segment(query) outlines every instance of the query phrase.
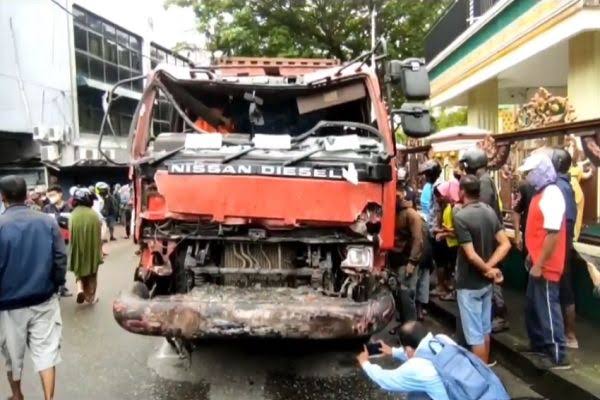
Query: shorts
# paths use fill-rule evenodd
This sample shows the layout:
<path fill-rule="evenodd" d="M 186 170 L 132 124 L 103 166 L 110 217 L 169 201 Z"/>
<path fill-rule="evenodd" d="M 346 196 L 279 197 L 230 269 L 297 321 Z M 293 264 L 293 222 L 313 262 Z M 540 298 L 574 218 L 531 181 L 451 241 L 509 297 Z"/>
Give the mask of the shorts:
<path fill-rule="evenodd" d="M 34 306 L 11 310 L 0 311 L 0 330 L 3 334 L 3 338 L 0 338 L 0 351 L 5 358 L 7 371 L 11 371 L 15 380 L 20 380 L 22 373 L 26 347 L 29 349 L 35 370 L 39 372 L 55 366 L 61 361 L 60 352 L 62 333 L 62 322 L 58 298 L 56 295 L 45 302 Z"/>
<path fill-rule="evenodd" d="M 492 294 L 493 290 L 492 285 L 488 285 L 481 289 L 474 290 L 466 289 L 457 289 L 457 300 L 459 308 L 461 323 L 467 344 L 471 346 L 482 345 L 485 341 L 485 337 L 491 333 L 492 329 L 491 321 L 492 301 Z"/>
<path fill-rule="evenodd" d="M 437 241 L 432 238 L 430 243 L 432 248 L 433 258 L 438 269 L 441 268 L 450 273 L 454 272 L 457 256 L 458 246 L 448 247 L 445 240 Z"/>

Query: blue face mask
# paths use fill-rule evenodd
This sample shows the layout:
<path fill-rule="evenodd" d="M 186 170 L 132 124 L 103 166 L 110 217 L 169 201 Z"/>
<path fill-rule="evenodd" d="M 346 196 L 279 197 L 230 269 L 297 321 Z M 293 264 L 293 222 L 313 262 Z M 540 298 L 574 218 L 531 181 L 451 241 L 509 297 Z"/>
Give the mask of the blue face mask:
<path fill-rule="evenodd" d="M 531 170 L 528 174 L 526 178 L 528 183 L 534 187 L 537 192 L 541 190 L 550 184 L 555 183 L 557 178 L 557 175 L 550 159 L 548 158 L 543 158 L 535 169 Z"/>

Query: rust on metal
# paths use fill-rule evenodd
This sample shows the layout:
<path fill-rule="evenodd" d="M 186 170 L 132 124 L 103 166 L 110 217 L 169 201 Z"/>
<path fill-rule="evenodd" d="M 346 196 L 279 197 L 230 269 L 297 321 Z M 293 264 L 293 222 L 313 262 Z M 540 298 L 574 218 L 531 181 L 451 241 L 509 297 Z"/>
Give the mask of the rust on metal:
<path fill-rule="evenodd" d="M 383 289 L 364 302 L 356 302 L 349 298 L 329 297 L 309 288 L 267 288 L 255 287 L 242 289 L 231 286 L 205 285 L 194 289 L 187 294 L 155 297 L 149 301 L 130 293 L 124 293 L 114 302 L 113 309 L 115 319 L 126 330 L 139 334 L 194 339 L 214 337 L 246 337 L 312 339 L 335 339 L 368 336 L 384 328 L 393 316 L 395 302 L 390 292 Z"/>

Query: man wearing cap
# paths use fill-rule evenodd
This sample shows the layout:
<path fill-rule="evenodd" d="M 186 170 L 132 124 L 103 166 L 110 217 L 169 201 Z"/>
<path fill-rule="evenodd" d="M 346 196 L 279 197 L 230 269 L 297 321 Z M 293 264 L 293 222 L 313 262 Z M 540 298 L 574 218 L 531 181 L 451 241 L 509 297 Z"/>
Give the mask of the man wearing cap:
<path fill-rule="evenodd" d="M 550 157 L 545 152 L 537 152 L 528 157 L 518 170 L 527 173 L 527 180 L 534 188 L 536 192 L 530 203 L 525 233 L 525 245 L 529 253 L 529 277 L 527 289 L 527 300 L 525 314 L 526 326 L 530 342 L 530 351 L 546 356 L 549 361 L 549 369 L 569 369 L 570 365 L 566 358 L 564 326 L 560 302 L 560 283 L 564 268 L 567 242 L 565 212 L 566 208 L 564 197 L 556 183 L 557 175 Z"/>

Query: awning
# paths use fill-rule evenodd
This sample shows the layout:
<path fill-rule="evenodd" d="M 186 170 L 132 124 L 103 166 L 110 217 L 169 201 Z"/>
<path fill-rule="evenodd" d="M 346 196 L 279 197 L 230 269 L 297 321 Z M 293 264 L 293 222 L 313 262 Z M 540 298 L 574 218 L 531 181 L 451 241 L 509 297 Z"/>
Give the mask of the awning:
<path fill-rule="evenodd" d="M 81 75 L 77 75 L 77 86 L 86 86 L 106 92 L 110 91 L 110 89 L 115 85 L 96 80 Z M 115 92 L 117 95 L 125 97 L 136 100 L 140 100 L 142 96 L 142 93 L 120 87 L 115 90 Z"/>

